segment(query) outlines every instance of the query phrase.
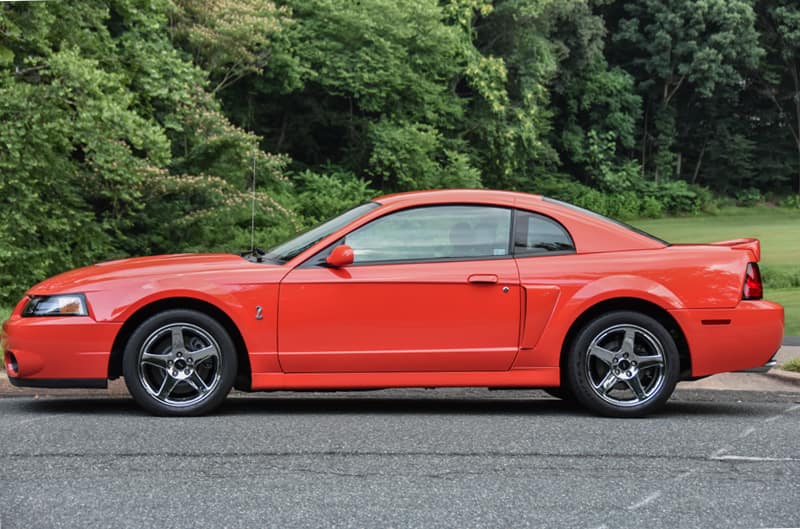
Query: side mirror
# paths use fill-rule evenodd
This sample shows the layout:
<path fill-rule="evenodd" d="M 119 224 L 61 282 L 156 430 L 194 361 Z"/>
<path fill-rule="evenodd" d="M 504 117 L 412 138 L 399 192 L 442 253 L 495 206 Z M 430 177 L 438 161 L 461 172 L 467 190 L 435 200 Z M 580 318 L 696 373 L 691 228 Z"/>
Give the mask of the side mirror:
<path fill-rule="evenodd" d="M 340 245 L 335 247 L 326 259 L 326 263 L 331 266 L 337 268 L 343 267 L 352 264 L 354 260 L 354 253 L 352 248 L 347 245 Z"/>

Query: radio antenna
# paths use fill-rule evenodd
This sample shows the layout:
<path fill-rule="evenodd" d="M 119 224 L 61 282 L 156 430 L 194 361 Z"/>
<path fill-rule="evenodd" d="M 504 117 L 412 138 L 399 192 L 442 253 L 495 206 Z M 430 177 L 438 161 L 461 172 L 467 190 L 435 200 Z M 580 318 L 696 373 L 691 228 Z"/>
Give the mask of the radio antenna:
<path fill-rule="evenodd" d="M 254 137 L 254 144 L 252 168 L 252 183 L 251 206 L 251 253 L 255 253 L 255 216 L 256 194 L 256 169 L 257 141 Z"/>

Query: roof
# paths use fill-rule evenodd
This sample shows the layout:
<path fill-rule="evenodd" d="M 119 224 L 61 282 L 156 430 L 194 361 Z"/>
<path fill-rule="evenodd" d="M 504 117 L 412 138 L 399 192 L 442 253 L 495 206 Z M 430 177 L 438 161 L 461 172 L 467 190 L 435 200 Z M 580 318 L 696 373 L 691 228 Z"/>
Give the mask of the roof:
<path fill-rule="evenodd" d="M 541 199 L 541 195 L 535 195 L 526 193 L 497 190 L 473 189 L 446 189 L 444 190 L 416 191 L 391 194 L 378 197 L 373 200 L 382 204 L 389 204 L 408 201 L 415 202 L 447 202 L 451 201 L 455 202 L 463 200 L 468 201 L 507 202 L 513 202 L 517 200 L 523 200 L 527 201 Z"/>

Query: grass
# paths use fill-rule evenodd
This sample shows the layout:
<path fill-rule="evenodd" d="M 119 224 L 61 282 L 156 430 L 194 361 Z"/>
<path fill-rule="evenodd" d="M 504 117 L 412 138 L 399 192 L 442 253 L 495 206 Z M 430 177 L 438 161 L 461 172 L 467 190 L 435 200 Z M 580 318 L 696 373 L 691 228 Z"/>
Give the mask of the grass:
<path fill-rule="evenodd" d="M 781 365 L 781 369 L 788 370 L 786 371 L 800 372 L 800 357 L 796 358 L 793 358 Z"/>
<path fill-rule="evenodd" d="M 800 209 L 791 209 L 760 206 L 751 208 L 724 208 L 719 214 L 711 216 L 646 219 L 632 222 L 635 226 L 673 243 L 710 242 L 747 237 L 758 238 L 761 242 L 762 255 L 761 263 L 765 271 L 765 279 L 769 285 L 769 274 L 794 277 L 800 278 Z"/>
<path fill-rule="evenodd" d="M 800 209 L 791 209 L 761 206 L 752 208 L 725 208 L 717 215 L 639 220 L 632 223 L 637 227 L 671 242 L 679 243 L 698 242 L 709 242 L 746 237 L 758 238 L 761 242 L 761 266 L 765 284 L 765 298 L 784 305 L 786 316 L 785 336 L 800 335 Z"/>
<path fill-rule="evenodd" d="M 768 288 L 765 292 L 765 297 L 784 306 L 785 314 L 785 327 L 784 334 L 787 336 L 800 336 L 800 288 L 793 288 L 791 289 L 780 289 L 770 290 Z"/>

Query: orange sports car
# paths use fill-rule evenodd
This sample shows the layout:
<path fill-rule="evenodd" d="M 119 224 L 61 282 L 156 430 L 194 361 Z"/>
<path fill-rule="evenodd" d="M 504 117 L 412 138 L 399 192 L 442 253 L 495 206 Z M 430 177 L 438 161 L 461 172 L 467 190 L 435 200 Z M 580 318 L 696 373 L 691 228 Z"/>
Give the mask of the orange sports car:
<path fill-rule="evenodd" d="M 4 362 L 11 382 L 22 387 L 105 387 L 107 380 L 123 376 L 134 399 L 145 409 L 159 415 L 198 415 L 215 409 L 231 390 L 329 390 L 461 386 L 501 388 L 541 388 L 607 416 L 641 416 L 663 407 L 679 381 L 730 371 L 769 369 L 783 334 L 783 307 L 762 299 L 758 240 L 744 239 L 707 244 L 673 245 L 594 213 L 542 196 L 499 191 L 451 190 L 388 195 L 359 206 L 267 252 L 256 251 L 241 255 L 168 255 L 107 262 L 63 273 L 31 288 L 5 323 Z"/>

